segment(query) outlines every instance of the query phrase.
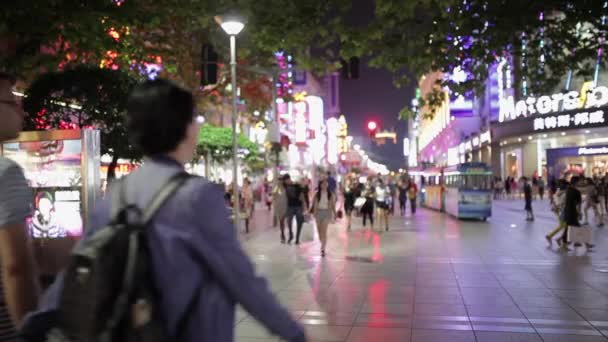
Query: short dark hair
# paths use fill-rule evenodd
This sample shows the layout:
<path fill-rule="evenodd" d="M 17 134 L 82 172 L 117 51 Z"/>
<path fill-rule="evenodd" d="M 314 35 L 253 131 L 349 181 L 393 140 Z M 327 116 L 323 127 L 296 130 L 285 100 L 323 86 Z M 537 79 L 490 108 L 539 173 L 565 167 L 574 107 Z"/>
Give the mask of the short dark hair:
<path fill-rule="evenodd" d="M 0 71 L 0 81 L 7 81 L 12 85 L 14 85 L 16 82 L 16 77 L 13 75 L 9 73 L 2 71 Z"/>
<path fill-rule="evenodd" d="M 127 129 L 132 143 L 142 152 L 147 155 L 157 155 L 173 151 L 185 137 L 188 125 L 192 122 L 194 115 L 194 100 L 191 93 L 170 81 L 162 79 L 158 79 L 145 82 L 135 87 L 128 100 L 127 107 Z"/>

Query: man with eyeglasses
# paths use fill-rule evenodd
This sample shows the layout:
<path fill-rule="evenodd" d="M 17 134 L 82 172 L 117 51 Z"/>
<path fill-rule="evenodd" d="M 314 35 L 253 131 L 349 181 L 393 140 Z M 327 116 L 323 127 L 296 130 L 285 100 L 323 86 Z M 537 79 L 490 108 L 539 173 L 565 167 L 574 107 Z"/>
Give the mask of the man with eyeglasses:
<path fill-rule="evenodd" d="M 23 171 L 18 164 L 11 160 L 0 156 L 0 278 L 0 341 L 11 341 L 16 339 L 16 331 L 25 315 L 36 307 L 39 291 L 33 255 L 29 239 L 27 233 L 26 220 L 30 213 L 31 192 L 28 187 Z M 15 79 L 8 74 L 0 72 L 0 144 L 17 137 L 22 128 L 24 114 L 13 93 Z"/>

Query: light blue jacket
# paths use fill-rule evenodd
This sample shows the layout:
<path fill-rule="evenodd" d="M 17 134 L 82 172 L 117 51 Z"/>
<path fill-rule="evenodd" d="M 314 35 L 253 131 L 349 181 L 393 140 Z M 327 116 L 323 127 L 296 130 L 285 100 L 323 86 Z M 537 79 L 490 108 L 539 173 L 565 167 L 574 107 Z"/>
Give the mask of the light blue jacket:
<path fill-rule="evenodd" d="M 181 336 L 183 342 L 224 341 L 233 341 L 235 322 L 235 306 L 238 302 L 255 318 L 275 334 L 288 341 L 304 341 L 304 331 L 280 304 L 270 291 L 265 279 L 255 275 L 254 267 L 240 245 L 223 198 L 223 189 L 202 178 L 191 178 L 158 211 L 148 236 L 156 283 L 161 292 L 161 303 L 171 336 Z M 127 196 L 129 202 L 144 207 L 167 180 L 178 172 L 183 171 L 183 167 L 176 162 L 167 158 L 154 158 L 147 161 L 127 178 Z M 89 233 L 106 225 L 110 218 L 110 194 L 95 210 L 88 224 Z M 57 304 L 62 279 L 60 278 L 49 290 L 40 311 L 52 310 Z M 198 291 L 198 300 L 185 325 L 185 331 L 177 332 L 177 326 L 189 303 L 196 298 Z"/>

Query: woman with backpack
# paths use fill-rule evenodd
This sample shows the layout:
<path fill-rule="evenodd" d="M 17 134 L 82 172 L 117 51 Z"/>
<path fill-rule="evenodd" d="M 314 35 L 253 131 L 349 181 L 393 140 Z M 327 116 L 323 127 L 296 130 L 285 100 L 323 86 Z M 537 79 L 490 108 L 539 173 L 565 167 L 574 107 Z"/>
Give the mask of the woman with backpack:
<path fill-rule="evenodd" d="M 329 189 L 329 184 L 327 179 L 322 179 L 319 183 L 317 192 L 314 197 L 311 212 L 315 218 L 319 239 L 321 243 L 321 256 L 324 257 L 327 243 L 327 232 L 329 223 L 335 218 L 335 209 L 336 199 L 334 194 Z"/>

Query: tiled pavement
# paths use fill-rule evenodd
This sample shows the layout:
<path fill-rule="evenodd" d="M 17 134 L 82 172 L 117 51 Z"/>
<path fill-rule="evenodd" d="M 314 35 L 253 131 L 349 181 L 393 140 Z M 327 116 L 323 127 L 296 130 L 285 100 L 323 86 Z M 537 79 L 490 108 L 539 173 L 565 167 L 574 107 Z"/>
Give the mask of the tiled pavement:
<path fill-rule="evenodd" d="M 594 227 L 596 252 L 586 253 L 583 248 L 567 253 L 559 253 L 555 246 L 548 248 L 543 236 L 555 223 L 546 203 L 536 203 L 537 221 L 527 224 L 522 213 L 523 203 L 502 201 L 494 204 L 494 215 L 488 222 L 458 221 L 435 212 L 422 210 L 414 217 L 392 218 L 390 232 L 371 232 L 361 228 L 359 219 L 351 232 L 347 232 L 341 222 L 331 227 L 328 256 L 321 260 L 313 225 L 305 224 L 305 242 L 299 246 L 280 245 L 278 241 L 278 230 L 268 227 L 266 212 L 256 212 L 258 220 L 256 229 L 243 240 L 243 245 L 254 260 L 260 273 L 266 276 L 280 300 L 306 328 L 310 341 L 395 341 L 428 342 L 440 341 L 519 342 L 545 341 L 554 342 L 585 342 L 608 341 L 608 272 L 608 232 Z M 278 341 L 239 308 L 236 329 L 237 341 Z"/>

